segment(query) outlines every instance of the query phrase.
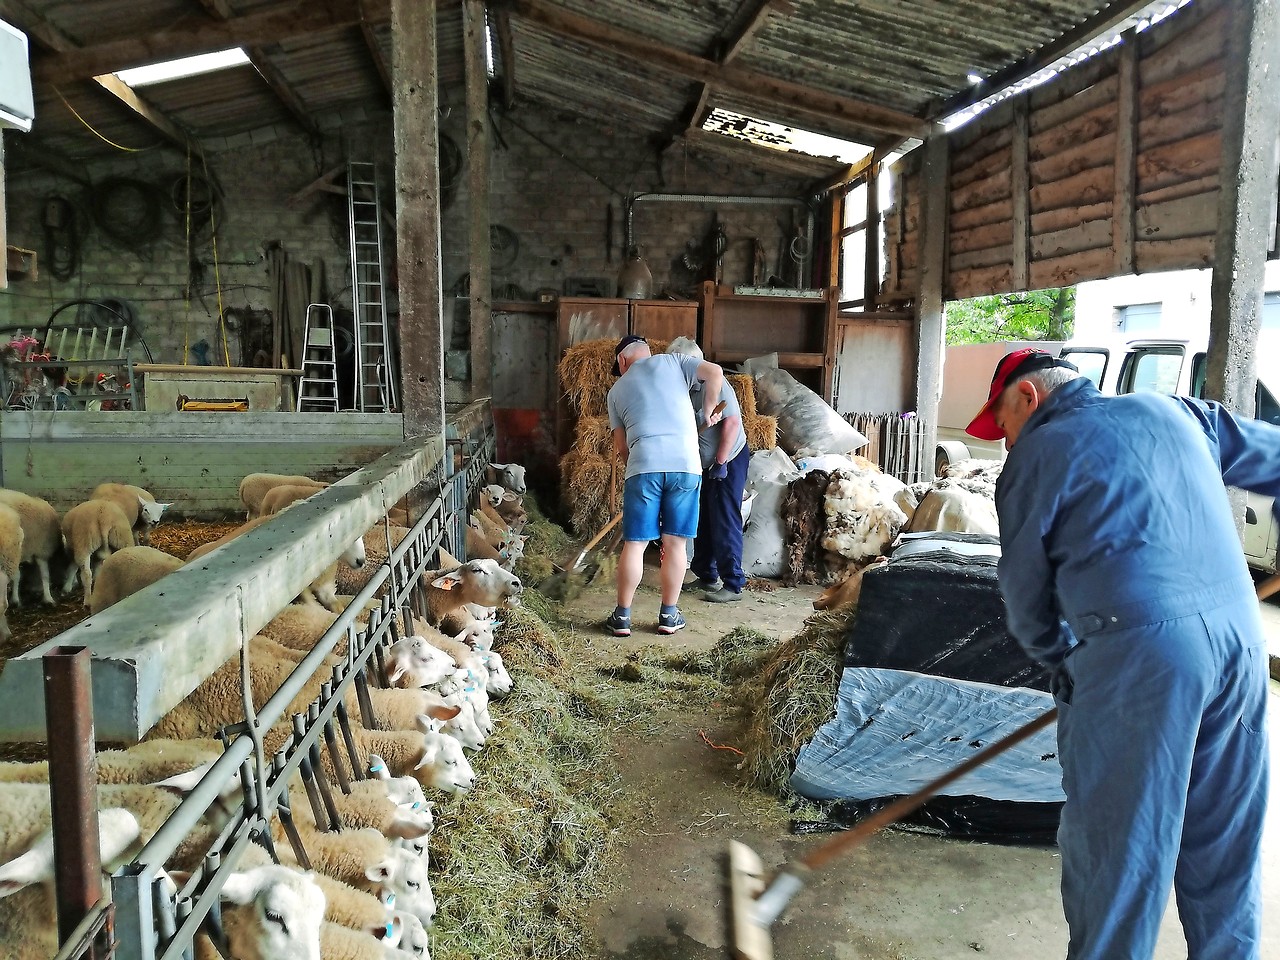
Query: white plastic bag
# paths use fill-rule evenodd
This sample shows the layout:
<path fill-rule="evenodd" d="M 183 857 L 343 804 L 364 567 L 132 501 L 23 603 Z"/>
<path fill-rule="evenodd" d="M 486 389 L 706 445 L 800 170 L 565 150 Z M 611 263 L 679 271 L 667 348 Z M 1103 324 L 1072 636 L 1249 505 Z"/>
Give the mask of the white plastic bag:
<path fill-rule="evenodd" d="M 784 451 L 776 447 L 766 450 L 755 451 L 751 456 L 748 468 L 747 484 L 749 488 L 763 479 L 781 479 L 788 482 L 800 475 L 791 459 Z"/>
<path fill-rule="evenodd" d="M 787 483 L 779 480 L 764 479 L 756 482 L 750 522 L 744 532 L 742 556 L 742 567 L 747 576 L 775 578 L 782 576 L 786 566 L 785 528 L 781 516 L 781 504 L 787 490 Z"/>
<path fill-rule="evenodd" d="M 790 454 L 794 455 L 801 451 L 820 454 L 849 454 L 867 444 L 868 439 L 841 417 L 819 396 L 799 382 L 787 370 L 766 370 L 756 375 L 754 380 L 758 410 L 762 415 L 778 417 L 778 443 Z"/>

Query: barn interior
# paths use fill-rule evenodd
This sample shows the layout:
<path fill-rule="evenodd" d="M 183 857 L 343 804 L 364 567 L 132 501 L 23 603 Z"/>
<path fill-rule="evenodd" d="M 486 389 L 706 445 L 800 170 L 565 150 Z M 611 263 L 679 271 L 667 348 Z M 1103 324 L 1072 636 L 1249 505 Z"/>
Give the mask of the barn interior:
<path fill-rule="evenodd" d="M 365 779 L 392 646 L 431 617 L 428 574 L 479 555 L 469 527 L 505 463 L 522 465 L 524 556 L 495 552 L 524 582 L 521 606 L 499 614 L 494 643 L 514 682 L 485 753 L 473 753 L 475 789 L 439 794 L 430 858 L 437 905 L 413 956 L 704 958 L 728 951 L 723 846 L 743 837 L 775 868 L 803 852 L 841 813 L 791 779 L 827 765 L 812 753 L 857 627 L 857 583 L 888 545 L 824 546 L 824 484 L 775 489 L 793 498 L 786 543 L 729 613 L 695 611 L 680 637 L 617 643 L 598 629 L 613 600 L 608 549 L 575 577 L 572 556 L 620 507 L 602 405 L 614 343 L 626 334 L 687 343 L 730 372 L 763 355 L 865 440 L 857 468 L 927 489 L 934 479 L 948 301 L 1197 267 L 1214 271 L 1205 394 L 1240 410 L 1252 403 L 1264 266 L 1280 257 L 1280 10 L 1274 2 L 897 0 L 322 0 L 0 0 L 0 361 L 0 488 L 42 499 L 63 515 L 108 482 L 135 485 L 168 507 L 151 543 L 178 558 L 241 527 L 244 477 L 262 471 L 332 483 L 211 556 L 90 615 L 85 596 L 41 607 L 37 569 L 25 564 L 0 683 L 0 737 L 6 761 L 48 761 L 57 867 L 42 895 L 50 935 L 31 956 L 172 958 L 209 940 L 224 883 L 265 847 L 284 863 L 308 846 L 292 819 L 338 826 L 337 804 Z M 951 821 L 886 832 L 815 880 L 773 935 L 779 957 L 1028 957 L 1066 948 L 1052 840 L 968 834 Z M 233 722 L 198 729 L 225 737 L 210 769 L 170 818 L 106 871 L 66 867 L 99 860 L 92 769 L 116 762 L 102 751 L 152 740 L 216 678 L 229 683 Z M 255 686 L 261 637 L 358 541 L 364 568 L 335 575 L 342 602 L 280 683 Z M 777 449 L 791 469 L 805 445 L 750 371 L 734 378 L 752 451 Z M 175 890 L 161 876 L 234 776 L 239 806 Z M 1263 901 L 1280 916 L 1280 839 L 1269 825 Z M 1186 955 L 1175 908 L 1169 909 L 1157 957 Z M 1270 925 L 1264 944 L 1280 958 L 1280 929 Z M 345 957 L 332 930 L 320 955 Z M 639 595 L 656 606 L 656 568 Z"/>

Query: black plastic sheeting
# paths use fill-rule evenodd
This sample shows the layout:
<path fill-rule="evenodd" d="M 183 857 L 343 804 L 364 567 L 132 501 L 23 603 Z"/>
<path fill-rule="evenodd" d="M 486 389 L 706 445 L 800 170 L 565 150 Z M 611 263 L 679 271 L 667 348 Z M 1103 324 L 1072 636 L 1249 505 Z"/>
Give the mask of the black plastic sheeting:
<path fill-rule="evenodd" d="M 876 667 L 909 670 L 941 677 L 1049 691 L 1049 671 L 1029 658 L 1006 631 L 1004 604 L 998 589 L 996 569 L 999 554 L 967 555 L 946 549 L 946 544 L 998 548 L 998 539 L 981 534 L 933 533 L 926 539 L 909 541 L 914 549 L 926 543 L 939 548 L 911 555 L 867 571 L 864 577 L 857 615 L 845 643 L 845 667 Z"/>
<path fill-rule="evenodd" d="M 965 760 L 978 738 L 988 745 L 1054 704 L 1048 695 L 1050 671 L 1028 658 L 1008 633 L 997 579 L 998 539 L 976 534 L 933 533 L 915 536 L 900 545 L 889 563 L 865 573 L 858 611 L 845 642 L 845 676 L 841 684 L 836 715 L 800 753 L 791 785 L 801 794 L 825 802 L 829 820 L 792 823 L 796 833 L 848 828 Z M 1061 776 L 1056 757 L 1056 730 L 1052 728 L 957 783 L 956 795 L 936 796 L 903 823 L 931 831 L 990 843 L 1053 844 L 1061 809 Z"/>

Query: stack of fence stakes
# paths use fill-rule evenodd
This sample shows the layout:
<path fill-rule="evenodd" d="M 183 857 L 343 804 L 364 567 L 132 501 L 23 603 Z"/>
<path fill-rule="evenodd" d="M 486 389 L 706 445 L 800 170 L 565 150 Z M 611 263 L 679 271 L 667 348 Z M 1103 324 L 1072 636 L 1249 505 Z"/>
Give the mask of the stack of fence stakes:
<path fill-rule="evenodd" d="M 951 299 L 1063 286 L 1119 274 L 1205 267 L 1212 262 L 1219 190 L 1228 4 L 1206 0 L 1187 7 L 1064 72 L 1049 83 L 1009 98 L 951 134 L 945 296 Z M 884 301 L 913 299 L 918 287 L 920 179 L 918 151 L 894 166 L 895 204 L 886 217 L 888 268 Z"/>
<path fill-rule="evenodd" d="M 869 440 L 868 444 L 856 453 L 876 463 L 884 472 L 909 484 L 932 479 L 932 454 L 925 450 L 925 423 L 913 413 L 872 414 L 868 413 L 846 413 L 843 417 Z"/>

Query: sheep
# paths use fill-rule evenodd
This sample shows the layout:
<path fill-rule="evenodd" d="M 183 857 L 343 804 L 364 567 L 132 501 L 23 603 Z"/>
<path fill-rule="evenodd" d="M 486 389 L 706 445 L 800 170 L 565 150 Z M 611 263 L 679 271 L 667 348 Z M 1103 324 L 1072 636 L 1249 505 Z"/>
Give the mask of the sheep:
<path fill-rule="evenodd" d="M 337 602 L 337 589 L 336 580 L 339 564 L 344 563 L 356 569 L 362 568 L 367 560 L 363 540 L 358 539 L 347 548 L 336 561 L 323 571 L 303 592 L 300 596 L 302 602 L 313 602 L 331 611 L 336 610 Z M 186 563 L 191 563 L 202 558 L 217 548 L 247 532 L 269 521 L 271 517 L 262 516 L 249 521 L 219 539 L 196 548 L 187 555 Z"/>
<path fill-rule="evenodd" d="M 482 489 L 482 503 L 486 502 L 493 508 L 506 524 L 514 530 L 522 529 L 528 519 L 527 513 L 524 509 L 521 496 L 507 490 L 500 485 L 495 484 L 487 486 Z"/>
<path fill-rule="evenodd" d="M 454 660 L 447 652 L 432 644 L 425 637 L 411 636 L 402 639 L 391 645 L 385 659 L 388 681 L 398 687 L 425 687 L 437 683 L 455 669 Z"/>
<path fill-rule="evenodd" d="M 90 606 L 93 587 L 93 572 L 94 560 L 99 564 L 114 552 L 134 545 L 131 525 L 119 506 L 108 500 L 89 500 L 71 508 L 62 519 L 62 532 L 65 545 L 73 560 L 63 587 L 64 594 L 70 594 L 74 588 L 77 572 L 83 590 L 85 606 Z"/>
<path fill-rule="evenodd" d="M 107 482 L 100 484 L 91 492 L 90 499 L 100 500 L 109 500 L 117 504 L 125 515 L 134 531 L 136 541 L 144 545 L 149 543 L 150 532 L 160 521 L 164 513 L 173 503 L 159 503 L 151 493 L 143 488 L 133 485 Z"/>
<path fill-rule="evenodd" d="M 45 828 L 34 831 L 20 831 L 17 837 L 4 835 L 4 853 L 0 853 L 0 898 L 7 898 L 29 886 L 51 882 L 54 876 L 54 851 L 52 829 Z M 141 827 L 137 818 L 127 810 L 116 806 L 98 810 L 100 859 L 104 865 L 116 863 L 140 839 Z M 26 809 L 25 795 L 48 801 L 47 789 L 41 792 L 37 790 L 16 793 L 6 790 L 0 793 L 7 801 L 17 798 L 21 805 L 19 809 Z M 36 825 L 44 825 L 44 817 Z"/>
<path fill-rule="evenodd" d="M 519 578 L 504 569 L 493 559 L 477 559 L 460 565 L 456 568 L 427 574 L 428 622 L 438 627 L 458 614 L 464 604 L 472 603 L 488 606 L 504 605 L 523 591 Z M 472 619 L 469 614 L 461 618 L 463 626 Z"/>
<path fill-rule="evenodd" d="M 472 523 L 481 533 L 486 541 L 495 548 L 500 549 L 509 543 L 514 535 L 512 530 L 483 497 L 479 509 L 471 513 L 470 518 Z"/>
<path fill-rule="evenodd" d="M 399 805 L 407 805 L 422 804 L 429 810 L 431 805 L 425 798 L 420 784 L 411 776 L 392 776 L 385 759 L 375 753 L 369 753 L 368 758 L 369 773 L 376 779 L 383 784 L 386 789 L 388 797 Z"/>
<path fill-rule="evenodd" d="M 408 960 L 410 955 L 389 945 L 366 932 L 353 930 L 341 925 L 325 921 L 320 927 L 320 942 L 321 954 L 325 960 Z"/>
<path fill-rule="evenodd" d="M 277 486 L 290 485 L 309 486 L 320 489 L 330 485 L 301 475 L 281 475 L 265 473 L 255 473 L 244 476 L 239 485 L 239 498 L 246 508 L 246 519 L 253 519 L 261 514 L 262 500 L 270 490 Z"/>
<path fill-rule="evenodd" d="M 425 787 L 432 787 L 454 795 L 466 794 L 474 785 L 475 773 L 460 744 L 455 738 L 441 734 L 433 734 L 423 738 L 427 743 L 423 758 L 417 761 L 411 772 L 413 777 Z M 427 758 L 433 750 L 434 756 Z"/>
<path fill-rule="evenodd" d="M 55 605 L 50 588 L 49 562 L 63 547 L 62 532 L 57 512 L 47 501 L 14 490 L 0 489 L 0 503 L 11 508 L 18 513 L 23 533 L 21 563 L 35 562 L 40 575 L 43 602 L 48 605 Z M 20 607 L 20 571 L 14 574 L 9 585 L 11 606 Z"/>
<path fill-rule="evenodd" d="M 297 502 L 309 497 L 327 488 L 311 484 L 303 485 L 290 485 L 273 486 L 263 497 L 260 508 L 261 515 L 269 516 L 280 512 Z"/>
<path fill-rule="evenodd" d="M 526 491 L 526 472 L 524 466 L 516 463 L 491 463 L 486 466 L 486 484 L 498 484 L 516 495 L 523 495 Z"/>
<path fill-rule="evenodd" d="M 332 612 L 313 604 L 290 604 L 260 630 L 260 634 L 269 637 L 284 646 L 303 651 L 311 651 L 316 643 L 332 626 L 339 614 Z M 347 652 L 347 645 L 344 637 L 334 648 L 334 653 L 344 657 Z"/>
<path fill-rule="evenodd" d="M 499 549 L 493 546 L 473 524 L 469 522 L 464 531 L 466 552 L 469 558 L 491 560 L 501 565 L 505 559 Z"/>
<path fill-rule="evenodd" d="M 148 546 L 131 546 L 118 551 L 106 558 L 95 580 L 89 603 L 90 614 L 95 614 L 154 583 L 183 565 L 182 560 Z"/>
<path fill-rule="evenodd" d="M 488 694 L 495 697 L 503 697 L 509 694 L 513 688 L 513 681 L 499 653 L 490 651 L 484 655 L 483 660 L 487 673 L 485 688 Z"/>
<path fill-rule="evenodd" d="M 325 895 L 324 920 L 352 930 L 361 931 L 376 936 L 386 934 L 390 924 L 390 908 L 379 897 L 365 890 L 361 890 L 321 873 L 315 873 L 315 881 Z"/>
<path fill-rule="evenodd" d="M 12 635 L 7 622 L 7 610 L 10 584 L 17 582 L 22 555 L 24 534 L 19 513 L 10 507 L 0 504 L 0 640 L 7 640 Z"/>
<path fill-rule="evenodd" d="M 393 911 L 393 918 L 399 922 L 399 927 L 392 936 L 387 939 L 388 946 L 396 946 L 400 950 L 420 960 L 430 960 L 428 939 L 424 926 L 419 918 L 412 914 L 401 911 Z"/>
<path fill-rule="evenodd" d="M 431 808 L 424 804 L 403 806 L 391 799 L 384 781 L 375 779 L 351 782 L 351 794 L 335 793 L 334 800 L 344 828 L 375 828 L 390 840 L 403 839 L 412 840 L 427 836 L 435 826 Z"/>

